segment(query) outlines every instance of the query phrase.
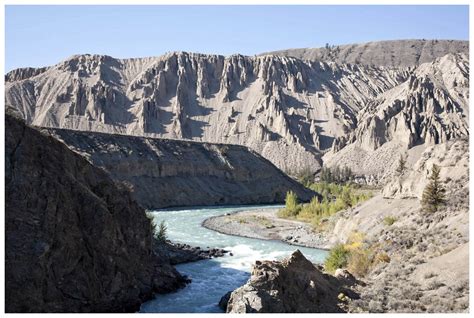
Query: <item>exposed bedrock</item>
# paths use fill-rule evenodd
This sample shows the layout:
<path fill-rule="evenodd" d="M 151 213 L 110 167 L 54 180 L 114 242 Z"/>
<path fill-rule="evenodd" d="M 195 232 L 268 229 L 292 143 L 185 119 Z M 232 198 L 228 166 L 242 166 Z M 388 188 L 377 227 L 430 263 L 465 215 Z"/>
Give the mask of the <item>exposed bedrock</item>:
<path fill-rule="evenodd" d="M 287 258 L 281 261 L 257 261 L 253 268 L 249 282 L 235 290 L 230 295 L 225 295 L 221 301 L 221 306 L 226 307 L 226 313 L 340 313 L 344 311 L 338 298 L 339 293 L 343 290 L 343 283 L 336 278 L 323 273 L 304 257 L 298 249 Z"/>
<path fill-rule="evenodd" d="M 6 312 L 133 312 L 138 310 L 140 303 L 151 298 L 154 292 L 171 292 L 184 285 L 185 280 L 168 262 L 164 262 L 152 253 L 152 228 L 144 210 L 135 202 L 124 187 L 116 183 L 102 170 L 93 166 L 82 157 L 69 150 L 65 145 L 33 128 L 27 126 L 20 120 L 6 113 L 5 166 L 5 296 Z"/>

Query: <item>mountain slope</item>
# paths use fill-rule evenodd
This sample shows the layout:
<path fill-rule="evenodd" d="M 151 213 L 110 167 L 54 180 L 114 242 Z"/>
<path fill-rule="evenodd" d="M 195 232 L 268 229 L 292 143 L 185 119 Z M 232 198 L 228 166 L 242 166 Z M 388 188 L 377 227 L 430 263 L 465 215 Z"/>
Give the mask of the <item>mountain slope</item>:
<path fill-rule="evenodd" d="M 6 312 L 132 312 L 138 310 L 141 302 L 152 297 L 154 292 L 171 292 L 184 284 L 184 279 L 171 265 L 152 255 L 152 229 L 144 211 L 131 197 L 128 191 L 111 180 L 106 173 L 90 164 L 82 157 L 74 153 L 55 139 L 25 125 L 21 120 L 6 113 L 5 168 L 5 296 Z"/>
<path fill-rule="evenodd" d="M 469 41 L 447 40 L 394 40 L 392 41 L 381 41 L 358 44 L 341 45 L 335 46 L 328 45 L 328 47 L 320 48 L 291 49 L 271 52 L 263 54 L 268 54 L 286 56 L 290 56 L 305 60 L 320 61 L 333 61 L 339 63 L 344 63 L 393 67 L 409 67 L 431 62 L 436 59 L 450 53 L 454 54 L 458 53 L 469 54 Z"/>
<path fill-rule="evenodd" d="M 62 142 L 72 150 L 85 157 L 91 164 L 104 170 L 115 180 L 123 183 L 129 188 L 133 198 L 144 208 L 149 209 L 177 206 L 226 205 L 284 203 L 286 193 L 291 190 L 295 192 L 301 200 L 308 201 L 316 194 L 284 174 L 267 160 L 243 146 L 216 144 L 109 134 L 58 129 L 42 129 L 46 132 Z"/>
<path fill-rule="evenodd" d="M 469 65 L 465 56 L 449 54 L 430 63 L 423 64 L 414 70 L 406 82 L 380 95 L 359 112 L 357 119 L 358 123 L 357 128 L 345 136 L 336 139 L 331 152 L 327 153 L 324 158 L 325 162 L 330 165 L 338 164 L 349 166 L 359 173 L 366 175 L 377 175 L 379 179 L 394 170 L 387 168 L 395 165 L 401 155 L 407 155 L 417 158 L 422 150 L 427 146 L 469 136 L 469 101 Z"/>
<path fill-rule="evenodd" d="M 178 52 L 154 58 L 128 59 L 115 59 L 109 56 L 79 55 L 51 67 L 40 69 L 21 69 L 7 73 L 6 94 L 6 105 L 18 110 L 28 122 L 38 126 L 167 138 L 189 139 L 201 141 L 245 145 L 262 155 L 283 170 L 294 171 L 309 167 L 315 172 L 322 165 L 322 156 L 332 148 L 342 149 L 341 140 L 354 138 L 354 134 L 362 134 L 378 107 L 397 112 L 397 101 L 414 99 L 411 85 L 436 87 L 429 97 L 437 105 L 439 99 L 449 98 L 445 107 L 454 107 L 442 121 L 432 117 L 421 120 L 437 122 L 432 124 L 419 123 L 429 129 L 436 126 L 438 137 L 424 138 L 425 132 L 421 132 L 417 142 L 434 143 L 466 134 L 467 99 L 468 57 L 463 54 L 447 55 L 446 63 L 454 59 L 459 67 L 434 67 L 445 64 L 438 59 L 415 67 L 390 68 L 317 61 L 305 61 L 291 57 L 270 55 L 251 57 L 235 55 L 229 57 Z M 453 78 L 449 85 L 443 82 L 445 77 Z M 429 83 L 425 83 L 424 73 L 430 74 Z M 441 55 L 444 46 L 436 46 Z"/>

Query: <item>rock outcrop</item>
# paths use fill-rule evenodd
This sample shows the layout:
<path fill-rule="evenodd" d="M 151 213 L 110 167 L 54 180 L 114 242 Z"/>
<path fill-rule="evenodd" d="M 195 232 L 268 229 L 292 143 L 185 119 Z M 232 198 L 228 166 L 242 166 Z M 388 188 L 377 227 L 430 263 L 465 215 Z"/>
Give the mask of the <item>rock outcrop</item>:
<path fill-rule="evenodd" d="M 441 57 L 449 53 L 460 53 L 469 54 L 469 42 L 456 40 L 394 40 L 390 41 L 385 41 L 369 42 L 360 44 L 338 45 L 329 45 L 323 48 L 292 49 L 272 52 L 264 54 L 270 54 L 286 56 L 290 56 L 305 60 L 320 61 L 333 61 L 339 63 L 344 63 L 392 67 L 409 67 L 431 62 L 437 58 Z"/>
<path fill-rule="evenodd" d="M 199 247 L 191 246 L 187 244 L 177 243 L 173 243 L 169 241 L 164 242 L 155 242 L 153 249 L 155 254 L 162 260 L 174 265 L 198 261 L 201 260 L 214 258 L 223 256 L 230 252 L 221 248 L 202 249 Z"/>
<path fill-rule="evenodd" d="M 329 275 L 324 274 L 305 258 L 298 249 L 289 257 L 281 261 L 257 261 L 253 268 L 251 277 L 247 283 L 232 292 L 227 304 L 227 313 L 332 313 L 343 312 L 339 303 L 338 296 L 341 285 L 337 279 Z"/>
<path fill-rule="evenodd" d="M 139 204 L 148 209 L 179 206 L 280 203 L 284 202 L 287 191 L 293 190 L 301 200 L 307 201 L 317 194 L 287 176 L 266 159 L 242 146 L 161 139 L 57 129 L 43 129 L 73 150 L 88 159 L 94 166 L 102 168 L 115 180 L 124 183 L 130 190 L 133 197 Z"/>
<path fill-rule="evenodd" d="M 153 255 L 151 225 L 143 210 L 131 197 L 128 191 L 122 186 L 113 182 L 105 172 L 93 166 L 54 138 L 24 124 L 21 120 L 6 113 L 5 164 L 5 297 L 6 312 L 132 312 L 138 310 L 141 302 L 152 297 L 154 292 L 169 292 L 183 286 L 185 280 L 172 266 Z"/>

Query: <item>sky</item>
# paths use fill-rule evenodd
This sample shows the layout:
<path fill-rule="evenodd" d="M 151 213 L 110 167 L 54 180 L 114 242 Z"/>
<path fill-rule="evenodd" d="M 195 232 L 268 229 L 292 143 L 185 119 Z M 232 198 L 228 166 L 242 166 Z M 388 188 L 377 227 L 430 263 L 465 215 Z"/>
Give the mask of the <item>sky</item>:
<path fill-rule="evenodd" d="M 37 67 L 55 64 L 75 54 L 106 54 L 118 58 L 156 56 L 172 51 L 184 51 L 228 55 L 236 53 L 252 55 L 275 50 L 292 48 L 321 47 L 327 43 L 334 45 L 398 39 L 448 39 L 469 40 L 469 9 L 468 5 L 456 6 L 371 6 L 367 5 L 347 6 L 203 6 L 59 6 L 10 6 L 5 6 L 5 72 L 20 67 Z"/>

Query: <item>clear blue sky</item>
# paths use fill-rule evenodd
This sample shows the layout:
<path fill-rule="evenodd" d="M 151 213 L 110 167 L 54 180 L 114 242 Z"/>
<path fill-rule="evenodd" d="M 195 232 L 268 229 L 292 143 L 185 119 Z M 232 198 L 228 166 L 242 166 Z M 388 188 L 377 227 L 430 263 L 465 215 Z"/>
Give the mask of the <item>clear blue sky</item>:
<path fill-rule="evenodd" d="M 278 49 L 324 46 L 326 42 L 334 45 L 381 40 L 400 39 L 469 39 L 469 10 L 467 5 L 459 6 L 175 6 L 6 6 L 5 12 L 6 52 L 6 71 L 19 67 L 52 65 L 74 54 L 87 53 L 107 54 L 116 57 L 137 57 L 161 55 L 166 52 L 179 50 L 227 55 L 235 53 L 250 55 Z"/>

